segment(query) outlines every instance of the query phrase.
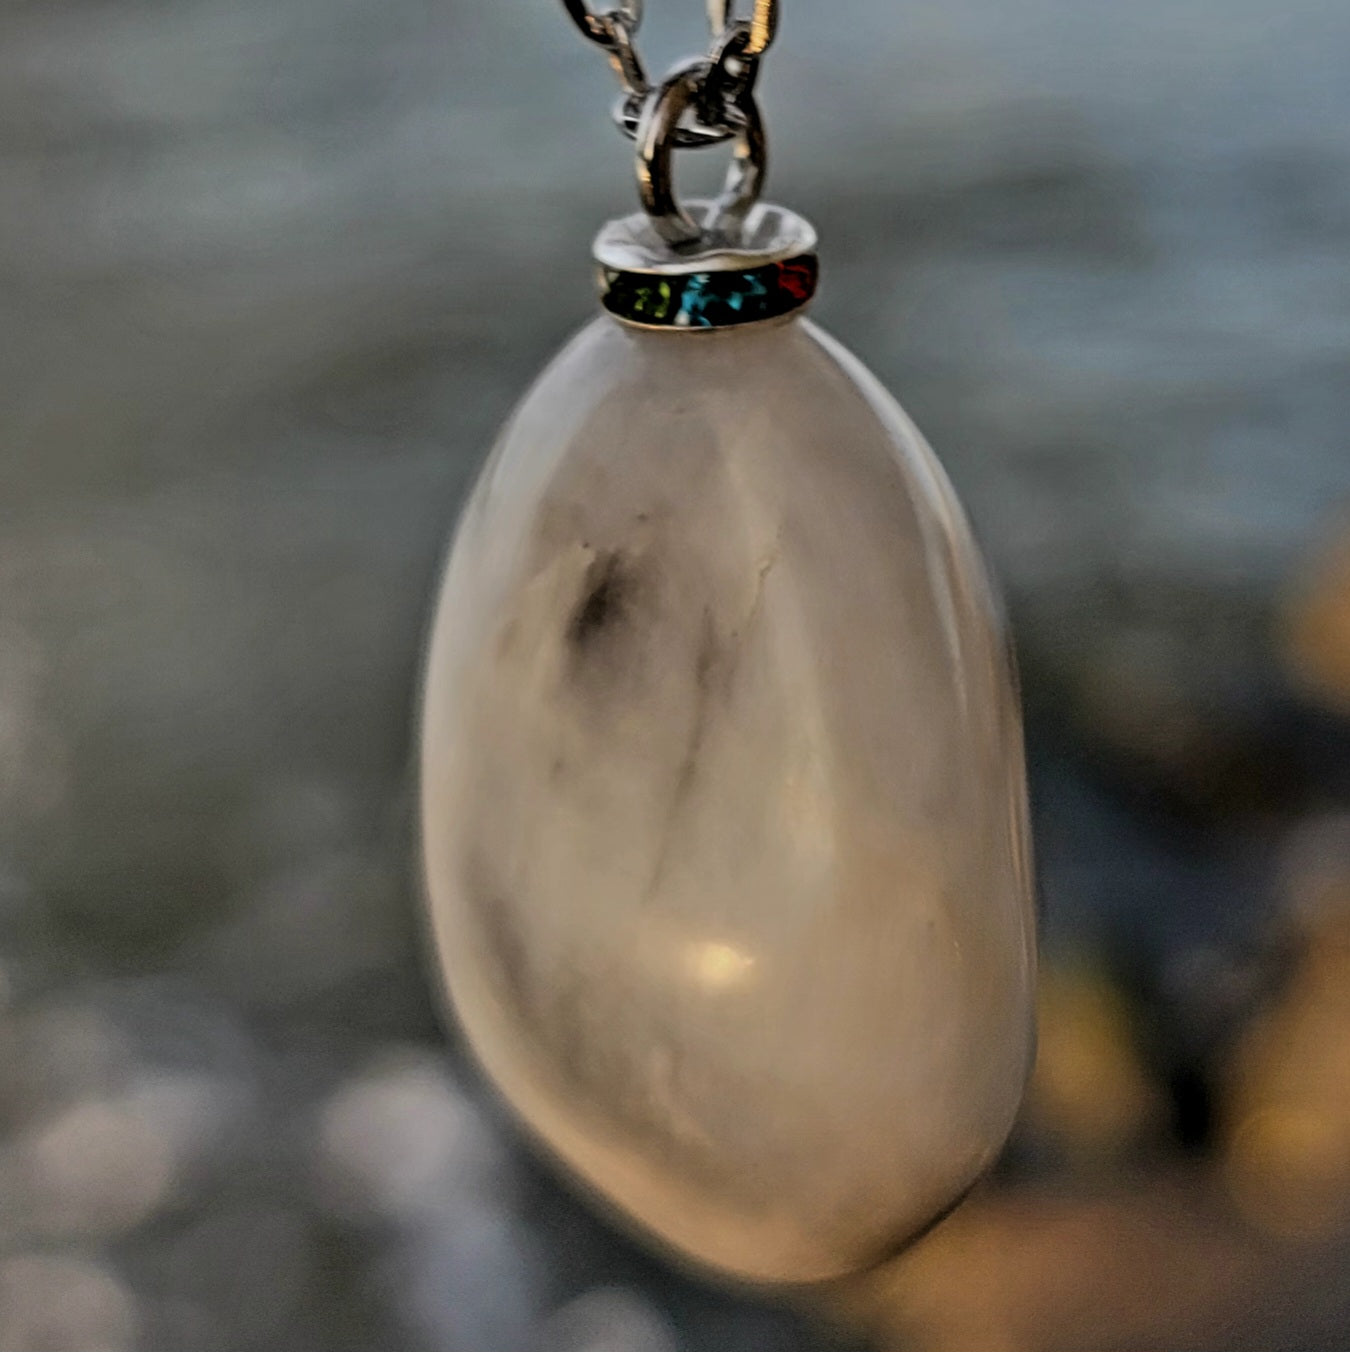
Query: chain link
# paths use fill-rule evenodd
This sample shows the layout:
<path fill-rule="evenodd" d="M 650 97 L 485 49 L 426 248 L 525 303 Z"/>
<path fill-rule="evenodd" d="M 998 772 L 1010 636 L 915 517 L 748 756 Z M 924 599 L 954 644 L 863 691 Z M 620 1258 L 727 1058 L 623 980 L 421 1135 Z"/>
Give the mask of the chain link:
<path fill-rule="evenodd" d="M 750 25 L 744 20 L 730 22 L 715 40 L 708 58 L 708 69 L 699 94 L 698 106 L 700 115 L 705 121 L 724 119 L 752 95 L 758 75 L 758 58 L 748 54 L 753 37 Z"/>
<path fill-rule="evenodd" d="M 772 44 L 776 34 L 779 8 L 777 0 L 755 0 L 752 17 L 746 21 L 750 34 L 744 55 L 749 58 L 757 59 L 765 53 Z M 734 0 L 707 0 L 707 11 L 714 39 L 727 32 L 734 22 Z"/>
<path fill-rule="evenodd" d="M 778 0 L 755 0 L 751 17 L 742 19 L 734 17 L 734 0 L 706 0 L 713 41 L 707 57 L 697 65 L 697 91 L 678 126 L 670 132 L 672 145 L 683 148 L 713 145 L 744 134 L 759 62 L 775 37 L 778 15 Z M 584 0 L 563 0 L 565 9 L 583 35 L 604 50 L 617 75 L 623 92 L 614 108 L 614 122 L 631 139 L 636 139 L 643 109 L 653 91 L 634 42 L 643 14 L 642 0 L 620 0 L 611 8 L 595 13 Z"/>
<path fill-rule="evenodd" d="M 613 34 L 615 22 L 621 21 L 632 31 L 636 31 L 641 22 L 643 11 L 642 0 L 619 0 L 618 6 L 599 14 L 592 13 L 585 0 L 562 0 L 567 12 L 584 36 L 605 48 L 613 46 Z"/>
<path fill-rule="evenodd" d="M 634 41 L 636 23 L 620 14 L 612 17 L 613 42 L 608 51 L 609 58 L 624 90 L 631 97 L 644 98 L 649 88 L 646 73 Z"/>

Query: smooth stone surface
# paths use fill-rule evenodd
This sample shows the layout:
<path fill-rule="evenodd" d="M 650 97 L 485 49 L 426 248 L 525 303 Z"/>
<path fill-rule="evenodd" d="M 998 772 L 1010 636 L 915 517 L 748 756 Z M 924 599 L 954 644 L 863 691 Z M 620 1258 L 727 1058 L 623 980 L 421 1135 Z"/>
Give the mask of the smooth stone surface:
<path fill-rule="evenodd" d="M 936 460 L 900 409 L 853 358 L 806 320 L 700 336 L 638 332 L 598 318 L 553 361 L 507 425 L 463 515 L 444 582 L 425 686 L 422 777 L 425 867 L 434 934 L 454 1008 L 477 1057 L 534 1134 L 622 1211 L 681 1253 L 755 1281 L 825 1279 L 874 1262 L 947 1209 L 995 1158 L 1014 1117 L 1032 1054 L 1035 957 L 1020 723 L 1000 621 L 964 517 Z"/>

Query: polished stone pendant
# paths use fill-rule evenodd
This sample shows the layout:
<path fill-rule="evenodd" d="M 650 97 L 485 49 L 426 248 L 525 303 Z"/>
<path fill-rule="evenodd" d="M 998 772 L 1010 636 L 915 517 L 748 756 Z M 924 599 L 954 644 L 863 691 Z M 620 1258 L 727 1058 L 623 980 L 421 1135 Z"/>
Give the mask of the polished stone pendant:
<path fill-rule="evenodd" d="M 800 314 L 816 282 L 814 233 L 790 212 L 759 206 L 700 247 L 671 248 L 640 214 L 603 231 L 596 245 L 605 309 L 550 364 L 508 422 L 463 514 L 449 560 L 431 642 L 422 728 L 422 810 L 426 883 L 434 938 L 454 1013 L 481 1065 L 534 1136 L 622 1214 L 686 1257 L 754 1281 L 824 1279 L 875 1263 L 950 1208 L 996 1157 L 1014 1120 L 1032 1053 L 1035 950 L 1019 711 L 997 605 L 962 511 L 937 460 L 903 412 L 858 361 Z"/>

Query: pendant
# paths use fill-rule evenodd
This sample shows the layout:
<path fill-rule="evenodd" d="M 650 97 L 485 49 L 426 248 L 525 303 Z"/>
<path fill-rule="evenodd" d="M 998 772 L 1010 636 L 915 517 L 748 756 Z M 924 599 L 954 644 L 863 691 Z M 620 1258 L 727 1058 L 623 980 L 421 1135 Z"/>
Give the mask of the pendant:
<path fill-rule="evenodd" d="M 595 245 L 604 309 L 549 365 L 507 423 L 462 515 L 443 582 L 425 681 L 422 733 L 422 848 L 433 937 L 454 1012 L 476 1058 L 534 1137 L 622 1215 L 681 1255 L 753 1282 L 817 1281 L 874 1264 L 950 1209 L 998 1155 L 1017 1109 L 1033 1051 L 1034 923 L 1019 709 L 996 600 L 962 511 L 935 456 L 898 406 L 856 359 L 801 314 L 816 283 L 815 232 L 791 211 L 753 203 L 764 160 L 745 124 L 727 195 L 688 214 L 671 198 L 664 149 L 688 108 L 678 72 L 649 99 L 637 139 L 645 211 L 605 228 Z"/>

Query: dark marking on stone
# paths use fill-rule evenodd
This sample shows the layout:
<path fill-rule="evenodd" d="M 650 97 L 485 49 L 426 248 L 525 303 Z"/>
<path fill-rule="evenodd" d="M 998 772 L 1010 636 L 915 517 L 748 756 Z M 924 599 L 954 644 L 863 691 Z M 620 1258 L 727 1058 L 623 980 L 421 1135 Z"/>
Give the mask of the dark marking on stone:
<path fill-rule="evenodd" d="M 720 653 L 714 620 L 710 609 L 704 608 L 703 626 L 695 662 L 694 675 L 695 700 L 689 738 L 675 780 L 656 861 L 646 894 L 649 899 L 657 892 L 667 867 L 676 825 L 696 778 L 699 758 L 705 741 L 710 713 L 710 699 L 714 692 L 716 670 Z"/>
<path fill-rule="evenodd" d="M 570 605 L 560 616 L 560 646 L 565 660 L 563 693 L 574 711 L 594 733 L 612 718 L 616 707 L 639 707 L 651 688 L 653 635 L 660 626 L 659 558 L 618 547 L 597 551 L 573 585 L 577 587 Z"/>
<path fill-rule="evenodd" d="M 621 557 L 616 551 L 598 554 L 590 564 L 585 575 L 581 597 L 569 623 L 567 634 L 569 642 L 579 650 L 588 647 L 603 633 L 614 628 L 624 617 L 630 589 L 629 580 L 623 569 Z"/>
<path fill-rule="evenodd" d="M 696 658 L 694 677 L 696 697 L 693 720 L 689 742 L 677 777 L 671 808 L 671 817 L 682 807 L 694 780 L 699 756 L 704 742 L 709 712 L 709 700 L 713 687 L 713 674 L 720 652 L 711 611 L 705 608 L 703 628 Z"/>
<path fill-rule="evenodd" d="M 712 614 L 710 608 L 705 607 L 703 614 L 703 624 L 695 667 L 695 678 L 697 689 L 706 694 L 710 687 L 710 677 L 717 659 L 719 646 Z M 700 700 L 700 715 L 704 712 Z"/>

